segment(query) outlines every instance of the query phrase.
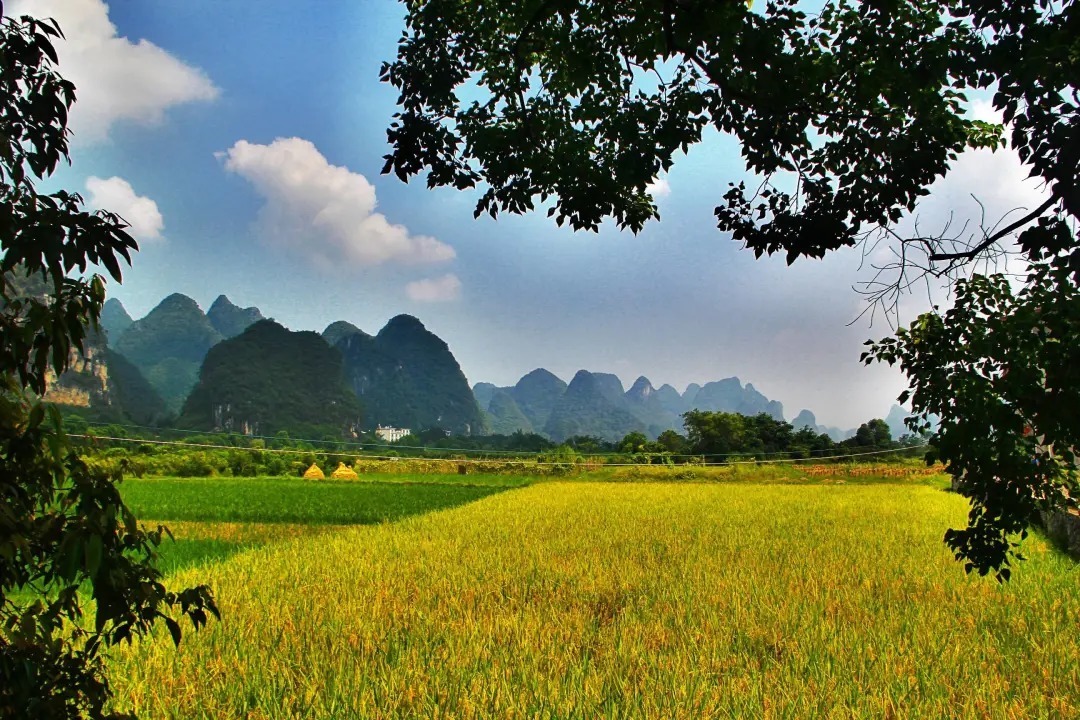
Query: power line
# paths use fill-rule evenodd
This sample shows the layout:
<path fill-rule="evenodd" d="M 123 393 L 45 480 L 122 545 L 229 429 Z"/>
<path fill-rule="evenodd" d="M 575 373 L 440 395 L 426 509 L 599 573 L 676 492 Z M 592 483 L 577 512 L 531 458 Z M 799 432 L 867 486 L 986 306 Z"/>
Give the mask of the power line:
<path fill-rule="evenodd" d="M 94 422 L 87 422 L 91 426 L 151 430 L 157 433 L 169 432 L 202 435 L 235 435 L 243 438 L 341 446 L 363 450 L 367 448 L 384 448 L 430 452 L 453 453 L 469 453 L 485 455 L 511 455 L 517 457 L 522 456 L 523 451 L 507 450 L 405 445 L 388 446 L 380 443 L 368 443 L 345 441 L 323 440 L 257 435 L 247 435 L 236 433 L 216 433 L 207 431 L 172 428 L 157 428 L 142 425 Z M 836 448 L 762 452 L 690 453 L 670 453 L 665 456 L 673 459 L 686 458 L 703 458 L 751 456 L 757 458 L 762 457 L 787 456 L 802 453 L 813 454 L 834 452 Z M 584 457 L 632 456 L 640 453 L 629 453 L 617 451 L 593 453 L 576 453 Z M 928 445 L 924 442 L 918 445 L 907 446 L 881 452 L 899 452 L 921 447 Z M 212 446 L 230 449 L 248 449 L 271 450 L 267 448 L 244 448 L 237 446 Z M 312 449 L 299 452 L 336 452 L 336 450 L 322 450 Z M 743 461 L 728 461 L 720 464 L 736 464 Z M 829 459 L 834 456 L 823 456 L 817 459 Z M 626 465 L 639 465 L 642 463 L 629 463 Z M 549 451 L 541 451 L 533 454 L 542 454 Z M 747 460 L 753 463 L 765 461 Z M 556 450 L 559 446 L 555 446 L 550 451 Z M 103 439 L 107 439 L 102 436 L 94 436 Z M 74 437 L 84 437 L 77 435 L 70 435 Z"/>
<path fill-rule="evenodd" d="M 338 454 L 331 450 L 311 450 L 284 448 L 244 448 L 232 446 L 203 443 L 191 443 L 180 441 L 158 440 L 78 434 L 70 434 L 68 436 L 82 439 L 207 449 L 273 453 L 288 454 Z M 919 445 L 901 448 L 852 453 L 815 458 L 792 458 L 768 460 L 740 460 L 695 464 L 690 467 L 718 467 L 751 464 L 755 465 L 793 463 L 828 460 L 838 460 L 900 452 L 925 447 L 926 443 Z M 511 460 L 500 460 L 505 464 L 515 465 L 558 466 L 568 465 L 581 466 L 589 466 L 597 463 L 546 461 L 537 461 Z M 472 458 L 425 458 L 432 460 L 460 463 L 482 463 L 490 461 Z M 398 456 L 366 455 L 364 459 L 396 461 L 411 459 Z M 643 467 L 644 463 L 598 463 L 604 467 Z"/>
<path fill-rule="evenodd" d="M 170 432 L 177 433 L 203 435 L 234 435 L 245 438 L 277 441 L 344 446 L 358 449 L 387 447 L 381 443 L 368 443 L 340 440 L 318 440 L 314 439 L 258 435 L 254 435 L 226 432 L 217 433 L 209 431 L 174 428 L 158 428 L 140 425 L 96 422 L 86 422 L 88 426 L 103 427 L 117 427 L 125 429 L 134 429 L 151 430 L 157 433 Z M 393 449 L 426 450 L 432 450 L 446 452 L 457 452 L 520 455 L 520 451 L 510 450 L 488 450 L 472 448 L 448 448 L 424 446 L 398 445 L 393 445 Z"/>

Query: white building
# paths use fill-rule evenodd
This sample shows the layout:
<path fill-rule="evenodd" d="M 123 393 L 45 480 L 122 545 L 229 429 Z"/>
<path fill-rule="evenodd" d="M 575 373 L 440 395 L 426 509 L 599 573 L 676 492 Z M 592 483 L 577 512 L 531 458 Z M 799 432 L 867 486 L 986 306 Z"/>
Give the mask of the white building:
<path fill-rule="evenodd" d="M 411 434 L 411 429 L 403 428 L 385 427 L 378 424 L 376 431 L 376 435 L 387 442 L 395 442 L 406 436 Z"/>

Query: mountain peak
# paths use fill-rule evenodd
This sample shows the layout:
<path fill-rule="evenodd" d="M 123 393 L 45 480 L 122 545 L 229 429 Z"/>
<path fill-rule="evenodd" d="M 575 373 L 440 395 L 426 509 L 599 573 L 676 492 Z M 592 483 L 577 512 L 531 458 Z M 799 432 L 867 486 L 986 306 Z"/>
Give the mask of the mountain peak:
<path fill-rule="evenodd" d="M 508 391 L 533 427 L 538 430 L 544 427 L 554 407 L 567 388 L 567 384 L 563 380 L 544 368 L 536 368 L 525 375 Z"/>
<path fill-rule="evenodd" d="M 816 417 L 813 412 L 807 409 L 802 409 L 792 422 L 792 425 L 796 431 L 800 430 L 805 427 L 809 427 L 816 432 L 819 432 Z"/>
<path fill-rule="evenodd" d="M 536 368 L 525 375 L 519 380 L 515 387 L 522 385 L 523 383 L 527 384 L 541 382 L 551 382 L 553 381 L 557 384 L 562 384 L 565 388 L 565 382 L 549 371 L 543 368 Z"/>
<path fill-rule="evenodd" d="M 483 433 L 484 418 L 464 374 L 445 341 L 430 331 L 414 316 L 398 315 L 390 320 L 374 338 L 361 333 L 347 336 L 335 345 L 343 355 L 346 378 L 365 407 L 365 425 L 371 427 L 381 424 L 420 430 L 435 427 L 463 434 Z"/>
<path fill-rule="evenodd" d="M 111 312 L 120 313 L 130 318 L 130 316 L 122 302 L 116 298 L 108 298 L 104 304 L 102 310 Z"/>
<path fill-rule="evenodd" d="M 586 370 L 582 369 L 576 372 L 568 386 L 570 388 L 579 388 L 595 382 L 595 379 L 592 373 Z"/>
<path fill-rule="evenodd" d="M 216 308 L 234 308 L 238 306 L 231 302 L 225 294 L 221 294 L 212 303 L 208 312 L 212 312 Z"/>
<path fill-rule="evenodd" d="M 630 431 L 646 431 L 646 425 L 631 412 L 622 391 L 621 381 L 614 375 L 580 370 L 575 375 L 565 392 L 554 407 L 543 430 L 553 439 L 560 442 L 573 435 L 594 434 L 610 441 L 618 440 Z"/>
<path fill-rule="evenodd" d="M 650 381 L 644 376 L 639 376 L 627 393 L 628 396 L 639 398 L 644 398 L 653 394 L 655 390 Z"/>
<path fill-rule="evenodd" d="M 151 314 L 162 310 L 167 311 L 176 310 L 187 311 L 194 310 L 203 315 L 202 309 L 195 300 L 188 296 L 181 293 L 173 293 L 164 298 L 151 312 Z"/>
<path fill-rule="evenodd" d="M 170 410 L 177 410 L 198 378 L 199 368 L 208 350 L 223 339 L 222 333 L 215 327 L 192 298 L 175 292 L 163 300 L 144 317 L 132 323 L 115 341 L 114 348 L 135 365 L 165 401 Z"/>
<path fill-rule="evenodd" d="M 328 325 L 322 332 L 322 336 L 327 343 L 334 346 L 344 338 L 359 334 L 370 337 L 356 326 L 346 321 L 337 321 Z"/>
<path fill-rule="evenodd" d="M 133 323 L 133 319 L 119 300 L 115 298 L 109 298 L 105 303 L 102 309 L 100 319 L 100 326 L 105 330 L 107 337 L 111 337 L 114 341 Z"/>
<path fill-rule="evenodd" d="M 486 412 L 489 408 L 490 402 L 496 392 L 504 390 L 491 383 L 483 382 L 478 382 L 472 387 L 473 394 L 481 410 Z"/>
<path fill-rule="evenodd" d="M 206 314 L 207 318 L 215 329 L 225 338 L 230 338 L 238 335 L 255 322 L 264 319 L 260 310 L 255 307 L 241 308 L 230 301 L 223 293 L 217 297 Z"/>
<path fill-rule="evenodd" d="M 389 320 L 383 330 L 426 330 L 426 328 L 420 320 L 414 316 L 407 314 L 399 314 Z"/>

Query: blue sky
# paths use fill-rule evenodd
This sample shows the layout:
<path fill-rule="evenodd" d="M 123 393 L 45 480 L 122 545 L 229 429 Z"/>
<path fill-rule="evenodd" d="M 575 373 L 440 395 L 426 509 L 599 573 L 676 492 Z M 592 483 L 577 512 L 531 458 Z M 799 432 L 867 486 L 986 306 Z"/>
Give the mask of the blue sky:
<path fill-rule="evenodd" d="M 379 64 L 393 57 L 402 26 L 402 6 L 391 0 L 325 0 L 318 3 L 113 0 L 22 0 L 5 6 L 8 12 L 56 16 L 70 37 L 61 49 L 61 70 L 77 84 L 80 100 L 73 117 L 73 162 L 55 181 L 126 217 L 142 247 L 122 284 L 109 289 L 138 318 L 171 292 L 188 293 L 205 308 L 222 292 L 239 305 L 254 305 L 292 329 L 318 330 L 342 318 L 373 334 L 396 313 L 414 314 L 449 344 L 470 380 L 510 384 L 535 367 L 545 367 L 568 380 L 578 368 L 617 373 L 627 386 L 640 374 L 678 388 L 735 375 L 783 403 L 789 420 L 805 406 L 825 424 L 849 427 L 885 413 L 905 383 L 897 370 L 858 363 L 863 341 L 890 333 L 886 324 L 855 320 L 864 303 L 850 286 L 865 275 L 856 250 L 787 267 L 780 258 L 758 260 L 715 229 L 712 211 L 728 182 L 745 176 L 736 145 L 716 135 L 677 162 L 658 201 L 662 218 L 636 236 L 605 227 L 598 235 L 561 229 L 542 214 L 473 220 L 474 193 L 434 190 L 379 175 L 395 98 L 393 89 L 378 82 Z M 929 217 L 946 213 L 974 187 L 994 198 L 1014 198 L 1021 187 L 1015 158 L 999 153 L 965 157 L 928 206 Z M 917 297 L 902 306 L 908 317 L 926 305 Z"/>

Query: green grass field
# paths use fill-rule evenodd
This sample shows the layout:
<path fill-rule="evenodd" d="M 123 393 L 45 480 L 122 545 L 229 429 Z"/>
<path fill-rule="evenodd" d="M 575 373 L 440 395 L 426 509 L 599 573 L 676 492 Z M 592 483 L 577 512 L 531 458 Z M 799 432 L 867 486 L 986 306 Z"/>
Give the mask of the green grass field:
<path fill-rule="evenodd" d="M 218 542 L 225 551 L 171 577 L 172 584 L 209 582 L 216 591 L 224 618 L 200 633 L 188 632 L 179 650 L 163 635 L 118 654 L 111 666 L 119 707 L 150 717 L 218 718 L 591 717 L 874 717 L 1066 718 L 1080 715 L 1080 572 L 1077 565 L 1034 537 L 1025 542 L 1026 561 L 1007 585 L 965 575 L 940 541 L 946 527 L 963 523 L 966 507 L 961 498 L 924 483 L 798 485 L 542 482 L 521 489 L 471 488 L 477 495 L 448 500 L 443 485 L 387 486 L 409 500 L 387 501 L 381 485 L 349 484 L 350 491 L 378 488 L 368 496 L 295 481 L 199 481 L 177 492 L 181 480 L 124 483 L 131 505 L 164 521 L 173 507 L 187 519 L 171 523 L 183 542 Z M 213 492 L 246 497 L 226 512 L 214 508 Z M 322 499 L 300 503 L 283 487 L 292 484 Z M 348 509 L 369 524 L 343 528 Z M 205 510 L 180 497 L 189 490 Z"/>
<path fill-rule="evenodd" d="M 177 540 L 165 540 L 159 549 L 159 567 L 167 572 L 223 558 L 243 550 L 286 538 L 320 534 L 335 525 L 362 525 L 394 521 L 414 514 L 444 509 L 471 502 L 524 482 L 512 478 L 492 477 L 467 480 L 458 476 L 396 477 L 378 482 L 309 482 L 291 478 L 187 478 L 127 479 L 121 485 L 124 500 L 145 525 L 167 524 Z"/>

